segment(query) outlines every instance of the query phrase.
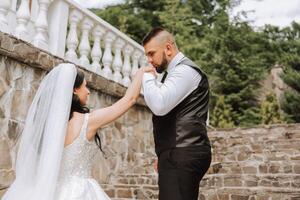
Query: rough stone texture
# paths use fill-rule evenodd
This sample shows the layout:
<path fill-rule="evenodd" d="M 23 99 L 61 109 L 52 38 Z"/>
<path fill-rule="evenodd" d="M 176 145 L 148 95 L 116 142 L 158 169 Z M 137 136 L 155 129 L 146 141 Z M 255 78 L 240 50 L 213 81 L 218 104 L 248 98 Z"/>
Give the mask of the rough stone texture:
<path fill-rule="evenodd" d="M 260 102 L 264 101 L 269 92 L 272 91 L 274 92 L 277 100 L 280 106 L 284 96 L 284 91 L 292 89 L 286 84 L 285 84 L 281 77 L 282 72 L 283 74 L 283 69 L 284 67 L 277 64 L 273 66 L 270 72 L 261 83 L 261 85 L 260 94 L 258 98 Z"/>
<path fill-rule="evenodd" d="M 281 75 L 283 72 L 283 67 L 281 66 L 276 65 L 272 68 L 271 73 L 271 74 L 273 78 L 274 92 L 275 90 L 276 97 L 279 102 L 283 102 L 282 101 L 284 95 L 284 91 L 290 87 L 286 84 L 284 82 L 281 77 Z"/>
<path fill-rule="evenodd" d="M 300 124 L 292 124 L 290 125 L 276 125 L 242 129 L 243 128 L 211 131 L 209 133 L 213 148 L 213 161 L 210 170 L 201 183 L 203 199 L 211 199 L 210 194 L 223 195 L 225 194 L 229 196 L 229 199 L 245 199 L 249 200 L 272 199 L 282 199 L 287 200 L 296 199 L 300 199 L 299 179 L 300 179 L 298 168 L 300 165 L 299 159 L 300 151 Z M 219 197 L 212 199 L 223 199 Z"/>
<path fill-rule="evenodd" d="M 199 200 L 300 200 L 300 123 L 290 125 L 278 125 L 241 129 L 210 130 L 208 134 L 211 139 L 213 150 L 213 161 L 207 174 L 201 183 Z M 101 137 L 105 155 L 100 152 L 96 156 L 93 165 L 93 176 L 113 200 L 158 199 L 157 180 L 157 175 L 154 171 L 152 164 L 155 158 L 153 146 L 151 115 L 149 111 L 144 105 L 144 101 L 140 97 L 139 104 L 130 109 L 122 118 L 98 131 Z M 30 45 L 0 32 L 0 155 L 0 188 L 4 188 L 10 185 L 14 178 L 14 167 L 18 144 L 27 111 L 40 82 L 47 72 L 58 63 L 64 62 L 64 60 L 52 56 L 35 48 Z M 92 109 L 103 107 L 111 104 L 124 94 L 125 88 L 120 85 L 89 72 L 85 71 L 89 86 L 92 88 L 89 103 Z M 0 198 L 5 190 L 0 189 Z"/>

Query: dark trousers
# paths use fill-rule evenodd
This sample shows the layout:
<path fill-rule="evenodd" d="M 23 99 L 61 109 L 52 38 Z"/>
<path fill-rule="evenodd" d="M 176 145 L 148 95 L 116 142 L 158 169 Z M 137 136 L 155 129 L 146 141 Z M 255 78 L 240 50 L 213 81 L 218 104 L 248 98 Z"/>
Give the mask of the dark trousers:
<path fill-rule="evenodd" d="M 200 148 L 178 148 L 167 150 L 160 154 L 158 161 L 158 168 L 159 178 L 158 182 L 159 188 L 159 200 L 198 200 L 199 186 L 200 182 L 204 175 L 207 171 L 210 165 L 211 161 L 211 156 L 210 147 L 206 149 Z"/>

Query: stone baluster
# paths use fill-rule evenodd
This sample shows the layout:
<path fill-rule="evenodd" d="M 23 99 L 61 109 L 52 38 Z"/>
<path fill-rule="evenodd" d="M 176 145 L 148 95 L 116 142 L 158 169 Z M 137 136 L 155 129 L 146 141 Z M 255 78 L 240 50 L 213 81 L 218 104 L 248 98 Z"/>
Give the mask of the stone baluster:
<path fill-rule="evenodd" d="M 102 71 L 102 75 L 107 78 L 110 79 L 112 78 L 112 74 L 111 65 L 113 59 L 111 51 L 112 42 L 113 42 L 116 36 L 111 32 L 108 32 L 105 36 L 104 40 L 105 44 L 105 48 L 104 53 L 102 60 L 103 65 L 104 67 Z"/>
<path fill-rule="evenodd" d="M 121 50 L 125 44 L 125 41 L 123 39 L 119 38 L 115 41 L 114 46 L 114 53 L 113 70 L 114 70 L 113 79 L 114 81 L 120 83 L 122 82 L 122 78 L 121 71 L 123 65 L 122 61 Z"/>
<path fill-rule="evenodd" d="M 7 15 L 11 5 L 11 0 L 1 0 L 0 3 L 0 31 L 8 33 L 10 33 L 10 27 L 8 26 Z"/>
<path fill-rule="evenodd" d="M 93 30 L 93 34 L 94 42 L 91 54 L 92 60 L 93 62 L 91 66 L 93 71 L 98 74 L 101 74 L 101 66 L 100 62 L 102 54 L 100 41 L 105 32 L 105 29 L 99 25 L 97 25 Z"/>
<path fill-rule="evenodd" d="M 128 87 L 129 83 L 131 82 L 130 78 L 131 72 L 132 71 L 131 68 L 130 57 L 134 49 L 133 48 L 131 45 L 127 44 L 123 50 L 124 59 L 124 63 L 122 71 L 123 75 L 123 77 L 122 84 L 127 87 Z"/>
<path fill-rule="evenodd" d="M 89 33 L 92 27 L 93 27 L 93 23 L 92 20 L 86 17 L 83 20 L 81 25 L 82 33 L 81 41 L 79 45 L 80 59 L 80 65 L 88 69 L 90 69 L 90 63 L 88 57 L 89 54 L 91 49 L 89 39 Z"/>
<path fill-rule="evenodd" d="M 142 56 L 142 52 L 138 50 L 136 50 L 133 52 L 132 59 L 132 68 L 131 73 L 131 77 L 132 79 L 138 69 L 140 57 Z"/>
<path fill-rule="evenodd" d="M 17 12 L 17 25 L 15 30 L 14 33 L 15 36 L 29 42 L 29 36 L 27 28 L 27 25 L 30 19 L 30 15 L 29 0 L 22 0 L 22 1 L 19 8 Z"/>
<path fill-rule="evenodd" d="M 148 65 L 147 57 L 145 55 L 143 51 L 142 55 L 139 60 L 140 67 L 143 67 Z M 144 94 L 143 91 L 144 90 L 141 90 L 141 94 Z"/>
<path fill-rule="evenodd" d="M 66 43 L 69 20 L 70 6 L 66 1 L 59 1 L 55 0 L 57 1 L 52 1 L 48 11 L 48 16 L 49 22 L 48 20 L 49 25 L 48 27 L 49 43 L 48 41 L 49 46 L 49 50 L 52 54 L 60 57 L 65 58 L 66 48 Z"/>
<path fill-rule="evenodd" d="M 82 15 L 78 10 L 74 9 L 73 9 L 70 14 L 69 18 L 70 28 L 69 33 L 67 39 L 67 48 L 66 59 L 75 63 L 79 62 L 78 61 L 78 58 L 76 53 L 76 49 L 78 44 L 77 27 L 78 24 L 82 17 Z"/>
<path fill-rule="evenodd" d="M 140 66 L 143 67 L 148 65 L 147 57 L 144 55 L 144 52 L 143 54 L 140 58 Z"/>
<path fill-rule="evenodd" d="M 33 42 L 33 44 L 37 47 L 41 48 L 45 50 L 48 50 L 48 45 L 49 47 L 48 40 L 48 22 L 47 17 L 48 13 L 48 9 L 50 2 L 50 0 L 39 0 L 39 9 L 37 19 L 35 23 L 35 27 L 36 33 Z"/>

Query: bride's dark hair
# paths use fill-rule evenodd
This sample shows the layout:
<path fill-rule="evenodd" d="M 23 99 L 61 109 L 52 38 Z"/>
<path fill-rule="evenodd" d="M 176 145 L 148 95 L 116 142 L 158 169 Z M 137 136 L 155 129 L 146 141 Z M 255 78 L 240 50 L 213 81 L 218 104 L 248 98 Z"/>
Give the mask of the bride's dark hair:
<path fill-rule="evenodd" d="M 73 93 L 72 100 L 71 108 L 69 117 L 69 121 L 73 116 L 73 112 L 85 113 L 89 113 L 90 111 L 88 107 L 84 106 L 80 103 L 80 99 L 79 99 L 78 95 Z M 73 89 L 78 88 L 81 86 L 84 80 L 84 72 L 79 69 L 77 69 L 77 73 L 73 88 Z M 95 141 L 97 145 L 100 149 L 102 152 L 101 140 L 99 135 L 97 133 L 95 136 Z"/>

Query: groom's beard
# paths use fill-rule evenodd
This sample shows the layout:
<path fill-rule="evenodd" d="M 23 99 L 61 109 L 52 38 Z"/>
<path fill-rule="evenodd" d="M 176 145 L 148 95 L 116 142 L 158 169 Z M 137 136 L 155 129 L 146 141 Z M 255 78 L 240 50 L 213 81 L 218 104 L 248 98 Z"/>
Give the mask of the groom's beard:
<path fill-rule="evenodd" d="M 168 63 L 168 62 L 164 53 L 163 54 L 163 59 L 160 65 L 161 66 L 156 67 L 156 72 L 161 74 L 163 72 L 166 70 Z"/>

